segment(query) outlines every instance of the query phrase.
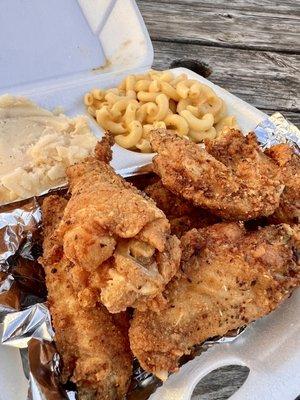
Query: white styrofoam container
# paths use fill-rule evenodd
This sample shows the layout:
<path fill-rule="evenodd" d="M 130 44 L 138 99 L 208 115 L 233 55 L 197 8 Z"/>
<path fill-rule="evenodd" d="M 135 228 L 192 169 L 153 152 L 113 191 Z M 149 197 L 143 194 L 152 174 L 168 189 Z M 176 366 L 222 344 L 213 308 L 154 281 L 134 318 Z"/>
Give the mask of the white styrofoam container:
<path fill-rule="evenodd" d="M 148 33 L 134 0 L 0 0 L 0 94 L 8 93 L 26 96 L 49 110 L 61 106 L 66 114 L 71 116 L 87 113 L 83 104 L 83 94 L 94 87 L 106 88 L 115 86 L 129 73 L 141 72 L 150 68 L 153 61 L 153 49 Z M 255 399 L 262 400 L 293 400 L 300 392 L 300 321 L 296 316 L 300 309 L 300 292 L 298 291 L 275 312 L 251 325 L 234 343 L 217 345 L 181 368 L 180 372 L 171 376 L 167 382 L 150 397 L 154 400 L 188 400 L 198 380 L 217 367 L 234 363 L 248 366 L 251 370 L 247 381 L 231 398 L 237 400 Z M 0 400 L 25 400 L 27 391 L 27 383 L 23 373 L 18 350 L 0 345 Z M 210 85 L 227 103 L 229 113 L 236 115 L 239 124 L 244 132 L 252 130 L 267 116 L 260 111 L 195 73 L 182 68 L 177 68 L 172 71 L 177 75 L 184 72 L 190 77 Z M 151 161 L 152 155 L 135 153 L 115 145 L 112 165 L 125 176 L 130 171 Z M 104 131 L 88 116 L 93 133 L 100 138 Z"/>

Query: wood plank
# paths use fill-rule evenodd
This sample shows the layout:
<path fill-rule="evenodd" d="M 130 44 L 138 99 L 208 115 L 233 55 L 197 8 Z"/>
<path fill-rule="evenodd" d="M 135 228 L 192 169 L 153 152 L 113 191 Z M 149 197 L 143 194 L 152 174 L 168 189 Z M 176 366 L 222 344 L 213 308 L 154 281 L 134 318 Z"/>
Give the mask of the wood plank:
<path fill-rule="evenodd" d="M 232 10 L 237 10 L 257 12 L 262 12 L 262 11 L 271 13 L 278 14 L 278 12 L 283 13 L 290 15 L 299 13 L 300 6 L 297 6 L 295 0 L 285 0 L 284 2 L 277 0 L 231 0 L 230 2 L 230 6 L 228 6 L 228 2 L 221 0 L 172 0 L 172 7 L 174 4 L 185 5 L 202 7 L 211 8 L 224 8 Z M 138 4 L 143 3 L 153 3 L 153 0 L 137 0 Z M 170 0 L 160 0 L 160 3 L 170 4 Z"/>
<path fill-rule="evenodd" d="M 219 0 L 216 4 L 212 1 L 207 2 L 201 1 L 174 1 L 169 7 L 169 2 L 161 1 L 139 0 L 138 4 L 153 40 L 176 41 L 187 43 L 194 43 L 227 47 L 250 48 L 254 49 L 273 50 L 294 53 L 300 53 L 300 37 L 299 33 L 300 11 L 300 3 L 296 2 L 290 5 L 290 13 L 287 7 L 282 9 L 278 0 L 274 1 L 274 8 L 272 8 L 270 0 L 266 1 L 268 8 L 264 8 L 264 0 L 255 2 L 251 8 L 245 6 L 241 0 L 234 2 L 235 6 L 231 6 L 231 3 Z"/>
<path fill-rule="evenodd" d="M 194 390 L 191 400 L 223 400 L 227 399 L 240 388 L 247 378 L 249 371 L 247 367 L 236 365 L 232 365 L 228 366 L 222 367 L 214 371 L 209 374 L 200 381 Z"/>
<path fill-rule="evenodd" d="M 300 112 L 300 101 L 298 95 L 300 84 L 300 76 L 298 72 L 300 65 L 300 59 L 297 55 L 260 51 L 251 51 L 228 48 L 222 48 L 192 44 L 188 44 L 154 41 L 153 44 L 155 52 L 154 68 L 163 69 L 169 68 L 174 60 L 190 58 L 194 59 L 204 65 L 202 70 L 207 73 L 211 72 L 208 79 L 258 108 L 271 111 L 278 110 Z M 293 118 L 297 116 L 292 115 Z"/>
<path fill-rule="evenodd" d="M 284 111 L 280 112 L 283 114 L 285 118 L 286 118 L 300 129 L 300 113 L 298 112 L 299 113 Z M 265 111 L 268 114 L 270 114 L 270 110 L 267 111 L 263 110 L 261 111 Z M 275 112 L 274 109 L 273 111 Z"/>

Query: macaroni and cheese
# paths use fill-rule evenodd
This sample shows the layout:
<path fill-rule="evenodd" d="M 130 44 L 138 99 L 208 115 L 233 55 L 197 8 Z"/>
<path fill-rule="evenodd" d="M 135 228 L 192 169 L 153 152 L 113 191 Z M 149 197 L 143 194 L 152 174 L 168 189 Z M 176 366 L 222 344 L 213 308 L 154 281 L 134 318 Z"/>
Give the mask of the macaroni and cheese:
<path fill-rule="evenodd" d="M 180 136 L 184 136 L 197 143 L 207 138 L 214 138 L 226 128 L 238 128 L 236 118 L 227 115 L 225 102 L 208 86 L 196 80 L 189 79 L 185 73 L 175 77 L 171 71 L 157 71 L 151 70 L 143 75 L 130 75 L 125 78 L 118 87 L 106 90 L 94 89 L 87 93 L 84 98 L 88 111 L 103 129 L 108 130 L 114 134 L 116 143 L 125 148 L 146 153 L 152 152 L 151 145 L 148 139 L 150 130 L 161 127 L 173 130 Z"/>

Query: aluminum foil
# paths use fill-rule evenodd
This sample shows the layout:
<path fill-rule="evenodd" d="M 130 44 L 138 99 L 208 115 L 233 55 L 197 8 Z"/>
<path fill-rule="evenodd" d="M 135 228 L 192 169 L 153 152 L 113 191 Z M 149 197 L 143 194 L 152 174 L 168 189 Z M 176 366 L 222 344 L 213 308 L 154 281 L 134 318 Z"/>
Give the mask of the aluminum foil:
<path fill-rule="evenodd" d="M 41 253 L 39 232 L 41 220 L 41 211 L 37 198 L 0 207 L 0 320 L 3 324 L 2 345 L 19 348 L 25 375 L 29 381 L 28 400 L 46 400 L 75 399 L 75 392 L 66 390 L 59 384 L 60 364 L 60 359 L 54 344 L 54 332 L 52 328 L 50 315 L 46 302 L 46 291 L 42 267 L 38 264 L 37 259 Z"/>
<path fill-rule="evenodd" d="M 0 323 L 3 322 L 4 316 L 8 314 L 9 313 L 14 312 L 16 308 L 19 308 L 19 302 L 18 295 L 14 294 L 13 291 L 15 284 L 15 280 L 12 274 L 4 275 L 3 273 L 3 280 L 1 280 L 1 274 L 0 277 Z"/>
<path fill-rule="evenodd" d="M 41 219 L 41 212 L 38 199 L 32 199 L 4 206 L 0 208 L 0 320 L 3 324 L 2 344 L 19 348 L 23 363 L 24 373 L 29 381 L 28 400 L 45 400 L 76 399 L 76 392 L 72 389 L 68 390 L 59 384 L 60 369 L 60 359 L 55 347 L 54 341 L 55 337 L 51 324 L 51 318 L 47 306 L 45 285 L 43 271 L 37 260 L 41 252 L 39 231 Z M 255 130 L 257 136 L 263 149 L 275 144 L 286 142 L 294 146 L 298 153 L 300 149 L 300 132 L 294 125 L 290 123 L 279 113 L 275 113 L 273 116 L 263 121 Z M 162 382 L 143 370 L 135 359 L 134 364 L 134 371 L 131 388 L 127 396 L 128 400 L 146 400 Z M 233 340 L 240 335 L 242 330 L 237 330 L 221 338 L 215 338 L 195 347 L 192 355 L 183 359 L 183 363 L 205 351 L 217 343 L 228 342 Z"/>
<path fill-rule="evenodd" d="M 69 393 L 62 388 L 59 382 L 60 366 L 60 359 L 57 353 L 53 342 L 43 341 L 39 339 L 31 339 L 28 343 L 28 355 L 29 377 L 29 384 L 28 399 L 43 399 L 47 400 L 72 399 L 71 392 Z"/>
<path fill-rule="evenodd" d="M 33 235 L 38 228 L 41 220 L 41 213 L 36 200 L 32 199 L 27 202 L 17 203 L 14 205 L 10 205 L 3 207 L 3 211 L 1 212 L 0 225 L 0 271 L 8 270 L 10 258 L 16 256 L 19 250 L 22 251 L 25 258 L 34 259 L 30 251 L 32 245 Z M 23 242 L 24 244 L 22 249 Z"/>
<path fill-rule="evenodd" d="M 254 131 L 260 143 L 263 150 L 277 144 L 282 143 L 287 143 L 294 147 L 296 152 L 300 155 L 300 132 L 298 128 L 290 122 L 284 118 L 282 114 L 276 111 L 271 117 L 264 120 L 258 125 Z"/>
<path fill-rule="evenodd" d="M 45 304 L 38 303 L 21 311 L 8 313 L 4 319 L 3 325 L 2 344 L 20 348 L 27 348 L 29 340 L 34 338 L 43 340 L 52 341 L 54 337 L 54 332 L 51 325 L 51 319 L 49 311 Z"/>

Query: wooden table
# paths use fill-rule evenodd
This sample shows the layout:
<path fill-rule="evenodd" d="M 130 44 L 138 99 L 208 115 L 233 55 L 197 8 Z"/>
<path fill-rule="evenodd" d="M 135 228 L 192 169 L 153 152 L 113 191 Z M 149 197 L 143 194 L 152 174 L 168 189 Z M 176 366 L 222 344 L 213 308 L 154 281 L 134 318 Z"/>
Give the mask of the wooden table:
<path fill-rule="evenodd" d="M 299 98 L 300 80 L 300 2 L 293 0 L 253 0 L 249 1 L 243 0 L 137 0 L 137 2 L 150 34 L 155 52 L 154 68 L 163 69 L 169 68 L 174 60 L 189 58 L 200 62 L 199 72 L 212 81 L 270 115 L 275 111 L 279 111 L 298 126 L 300 125 L 300 102 Z"/>
<path fill-rule="evenodd" d="M 279 111 L 296 125 L 300 126 L 300 101 L 298 96 L 300 87 L 300 3 L 294 0 L 279 1 L 275 0 L 171 0 L 136 0 L 145 21 L 151 37 L 155 53 L 154 68 L 166 69 L 180 61 L 183 67 L 186 59 L 192 59 L 198 62 L 191 66 L 197 68 L 197 72 L 270 115 L 275 111 Z M 220 372 L 213 372 L 211 376 L 202 381 L 194 391 L 193 400 L 224 400 L 242 384 L 248 373 L 245 368 L 224 367 Z"/>

